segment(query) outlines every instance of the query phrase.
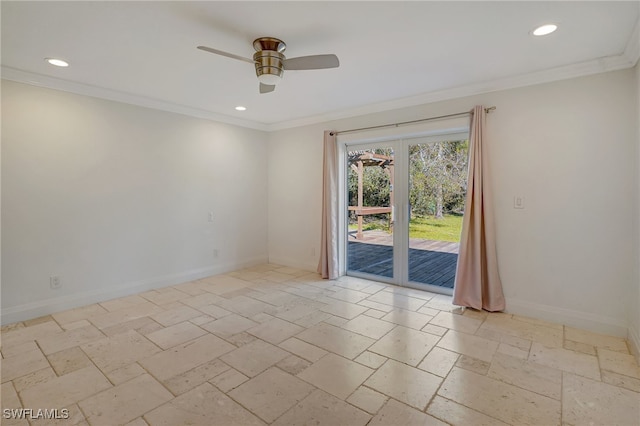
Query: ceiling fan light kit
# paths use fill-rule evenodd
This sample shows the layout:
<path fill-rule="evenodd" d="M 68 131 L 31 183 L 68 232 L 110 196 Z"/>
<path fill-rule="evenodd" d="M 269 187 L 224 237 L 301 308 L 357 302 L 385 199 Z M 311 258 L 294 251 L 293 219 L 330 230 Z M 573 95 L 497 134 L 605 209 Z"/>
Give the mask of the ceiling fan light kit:
<path fill-rule="evenodd" d="M 339 66 L 339 60 L 335 54 L 315 55 L 287 59 L 283 53 L 286 48 L 286 44 L 281 40 L 271 37 L 262 37 L 254 40 L 253 46 L 256 51 L 251 59 L 240 56 L 205 46 L 198 46 L 198 49 L 223 56 L 254 64 L 257 76 L 260 83 L 259 89 L 260 93 L 268 93 L 274 91 L 276 85 L 282 78 L 285 69 L 294 70 L 305 70 L 335 68 Z"/>

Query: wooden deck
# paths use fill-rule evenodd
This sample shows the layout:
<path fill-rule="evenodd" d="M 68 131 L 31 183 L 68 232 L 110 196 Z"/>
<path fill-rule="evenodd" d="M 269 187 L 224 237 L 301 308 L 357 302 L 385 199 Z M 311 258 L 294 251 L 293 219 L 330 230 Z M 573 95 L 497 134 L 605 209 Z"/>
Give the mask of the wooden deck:
<path fill-rule="evenodd" d="M 449 288 L 453 288 L 459 244 L 447 242 L 416 239 L 410 239 L 409 258 L 409 281 Z M 388 278 L 392 278 L 392 261 L 393 257 L 392 236 L 384 232 L 378 231 L 367 231 L 363 240 L 356 240 L 353 236 L 349 237 L 347 257 L 349 271 L 368 273 Z"/>

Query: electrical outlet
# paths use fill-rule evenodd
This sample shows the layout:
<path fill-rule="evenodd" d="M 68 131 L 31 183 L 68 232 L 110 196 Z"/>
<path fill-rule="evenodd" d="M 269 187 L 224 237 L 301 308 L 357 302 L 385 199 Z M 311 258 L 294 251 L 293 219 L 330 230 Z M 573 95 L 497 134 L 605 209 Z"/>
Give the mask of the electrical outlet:
<path fill-rule="evenodd" d="M 514 196 L 514 209 L 524 209 L 524 197 L 522 196 Z"/>
<path fill-rule="evenodd" d="M 218 258 L 219 254 L 219 253 L 218 249 L 214 249 L 213 252 L 213 256 L 216 260 Z"/>
<path fill-rule="evenodd" d="M 208 214 L 208 222 L 213 222 L 214 220 L 214 214 L 211 210 Z"/>
<path fill-rule="evenodd" d="M 53 289 L 57 289 L 61 288 L 62 284 L 61 280 L 59 276 L 50 276 L 50 288 Z"/>

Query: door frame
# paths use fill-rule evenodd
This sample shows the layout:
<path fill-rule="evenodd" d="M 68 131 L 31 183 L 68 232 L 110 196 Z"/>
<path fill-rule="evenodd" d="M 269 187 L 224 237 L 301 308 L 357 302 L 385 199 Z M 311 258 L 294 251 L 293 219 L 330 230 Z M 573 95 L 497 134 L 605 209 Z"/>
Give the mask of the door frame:
<path fill-rule="evenodd" d="M 409 281 L 409 216 L 410 212 L 409 201 L 409 146 L 419 143 L 425 143 L 441 141 L 453 137 L 458 138 L 464 135 L 468 139 L 469 129 L 468 120 L 455 119 L 439 123 L 429 123 L 424 130 L 410 132 L 397 130 L 396 135 L 387 133 L 383 136 L 377 137 L 370 135 L 358 137 L 351 136 L 342 141 L 339 134 L 337 139 L 338 149 L 338 183 L 340 194 L 338 201 L 339 215 L 338 227 L 339 249 L 339 275 L 347 275 L 347 260 L 348 228 L 347 151 L 357 149 L 392 148 L 394 153 L 394 203 L 392 207 L 394 212 L 393 251 L 393 278 L 389 279 L 371 274 L 355 272 L 349 272 L 349 276 L 361 278 L 443 294 L 452 294 L 452 289 L 421 283 Z"/>

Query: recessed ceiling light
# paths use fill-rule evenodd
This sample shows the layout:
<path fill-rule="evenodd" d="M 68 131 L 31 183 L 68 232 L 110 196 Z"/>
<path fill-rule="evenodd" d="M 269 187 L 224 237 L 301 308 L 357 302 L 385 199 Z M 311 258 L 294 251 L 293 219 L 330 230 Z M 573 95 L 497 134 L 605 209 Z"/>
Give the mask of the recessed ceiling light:
<path fill-rule="evenodd" d="M 47 62 L 52 65 L 60 67 L 68 67 L 69 65 L 69 63 L 63 60 L 54 58 L 45 58 L 46 62 Z"/>
<path fill-rule="evenodd" d="M 550 34 L 557 30 L 557 25 L 553 24 L 547 24 L 540 26 L 533 30 L 532 33 L 535 36 L 542 36 Z"/>
<path fill-rule="evenodd" d="M 237 106 L 234 108 L 238 111 L 245 111 L 247 108 L 243 106 Z"/>

